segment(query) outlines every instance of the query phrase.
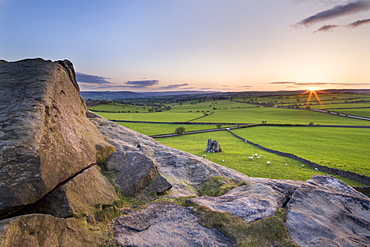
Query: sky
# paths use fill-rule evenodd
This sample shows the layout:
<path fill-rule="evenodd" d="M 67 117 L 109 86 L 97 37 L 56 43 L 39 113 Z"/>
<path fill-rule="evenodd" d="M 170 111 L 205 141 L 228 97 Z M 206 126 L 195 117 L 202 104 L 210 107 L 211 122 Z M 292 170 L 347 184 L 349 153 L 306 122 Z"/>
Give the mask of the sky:
<path fill-rule="evenodd" d="M 262 91 L 315 89 L 370 89 L 370 0 L 164 0 L 0 0 L 0 60 L 15 61 L 27 58 L 41 58 L 52 61 L 69 59 L 74 65 L 81 91 L 132 91 L 137 92 L 198 90 L 205 91 Z"/>

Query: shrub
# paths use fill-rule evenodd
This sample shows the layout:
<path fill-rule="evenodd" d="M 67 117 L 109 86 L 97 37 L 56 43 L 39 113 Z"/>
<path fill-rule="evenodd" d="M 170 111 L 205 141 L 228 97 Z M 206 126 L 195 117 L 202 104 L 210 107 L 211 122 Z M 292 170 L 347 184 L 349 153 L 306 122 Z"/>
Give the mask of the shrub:
<path fill-rule="evenodd" d="M 223 126 L 221 125 L 223 124 L 219 123 L 215 126 L 219 129 Z"/>
<path fill-rule="evenodd" d="M 176 134 L 181 135 L 184 133 L 186 132 L 184 131 L 186 131 L 184 127 L 180 126 L 182 127 L 178 127 L 175 131 Z"/>

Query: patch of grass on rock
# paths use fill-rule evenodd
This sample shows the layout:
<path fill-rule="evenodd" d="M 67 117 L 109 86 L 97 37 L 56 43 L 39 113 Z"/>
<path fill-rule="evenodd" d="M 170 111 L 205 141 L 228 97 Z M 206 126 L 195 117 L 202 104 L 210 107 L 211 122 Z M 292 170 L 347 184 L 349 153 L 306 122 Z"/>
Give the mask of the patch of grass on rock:
<path fill-rule="evenodd" d="M 243 185 L 246 185 L 246 183 L 242 181 L 241 182 L 237 182 L 231 179 L 224 177 L 211 177 L 203 186 L 200 191 L 200 195 L 206 195 L 214 197 L 222 195 L 233 188 Z"/>
<path fill-rule="evenodd" d="M 290 237 L 284 223 L 286 216 L 285 209 L 279 209 L 276 215 L 253 222 L 245 222 L 240 218 L 229 213 L 222 213 L 213 211 L 203 206 L 194 209 L 194 213 L 198 216 L 198 223 L 208 228 L 215 228 L 223 232 L 228 236 L 237 242 L 237 246 L 246 247 L 267 247 L 272 246 L 297 247 L 298 245 L 293 242 Z"/>

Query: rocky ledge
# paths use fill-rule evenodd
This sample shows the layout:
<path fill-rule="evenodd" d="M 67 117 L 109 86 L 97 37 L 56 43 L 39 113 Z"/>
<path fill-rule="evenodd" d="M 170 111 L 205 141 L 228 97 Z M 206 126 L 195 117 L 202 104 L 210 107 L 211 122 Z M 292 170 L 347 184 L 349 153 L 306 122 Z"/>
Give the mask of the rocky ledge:
<path fill-rule="evenodd" d="M 0 151 L 0 246 L 319 246 L 370 246 L 370 198 L 331 176 L 316 176 L 305 182 L 250 177 L 197 156 L 165 146 L 151 138 L 114 123 L 86 110 L 85 103 L 80 96 L 72 63 L 66 60 L 54 62 L 37 59 L 29 59 L 16 62 L 0 62 Z"/>

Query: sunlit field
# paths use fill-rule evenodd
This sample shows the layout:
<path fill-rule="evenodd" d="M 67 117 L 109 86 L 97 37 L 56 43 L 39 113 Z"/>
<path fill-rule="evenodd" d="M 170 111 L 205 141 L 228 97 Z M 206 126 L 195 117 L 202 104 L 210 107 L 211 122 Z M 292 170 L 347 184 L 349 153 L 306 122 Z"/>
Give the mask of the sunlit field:
<path fill-rule="evenodd" d="M 199 156 L 206 155 L 206 159 L 231 168 L 252 177 L 260 177 L 278 179 L 288 179 L 305 181 L 317 174 L 323 175 L 327 174 L 316 170 L 306 165 L 302 167 L 302 163 L 295 160 L 267 152 L 244 142 L 225 131 L 221 132 L 207 133 L 192 135 L 185 135 L 167 138 L 161 138 L 156 140 L 168 146 L 188 152 Z M 216 139 L 220 144 L 223 151 L 219 153 L 209 153 L 205 152 L 208 139 Z M 351 185 L 356 186 L 363 185 L 347 179 L 341 178 L 342 180 Z M 254 153 L 262 156 L 260 158 L 254 157 L 252 161 L 247 157 L 251 157 Z M 271 164 L 267 164 L 267 160 L 271 162 Z"/>
<path fill-rule="evenodd" d="M 184 127 L 186 132 L 191 131 L 203 130 L 208 129 L 217 129 L 217 127 L 215 124 L 209 125 L 199 124 L 201 125 L 192 125 L 170 124 L 156 124 L 136 123 L 118 122 L 116 123 L 126 127 L 127 127 L 138 132 L 142 133 L 146 135 L 155 135 L 166 134 L 175 133 L 176 128 L 180 127 Z M 226 126 L 222 126 L 223 128 L 230 127 L 225 125 Z"/>
<path fill-rule="evenodd" d="M 184 127 L 187 132 L 191 131 L 209 129 L 217 129 L 216 124 L 222 123 L 223 128 L 236 124 L 242 125 L 254 124 L 313 125 L 370 126 L 370 121 L 350 118 L 342 116 L 301 109 L 287 109 L 293 105 L 303 107 L 308 106 L 312 109 L 326 109 L 340 113 L 366 117 L 370 117 L 370 108 L 361 108 L 370 106 L 370 95 L 334 94 L 327 94 L 317 93 L 318 100 L 313 92 L 308 91 L 301 95 L 286 95 L 268 96 L 266 92 L 255 97 L 197 100 L 161 105 L 170 109 L 159 112 L 147 112 L 154 106 L 140 106 L 125 104 L 110 104 L 94 106 L 89 109 L 104 111 L 118 111 L 122 113 L 96 112 L 109 120 L 143 121 L 145 123 L 132 123 L 120 122 L 120 124 L 147 135 L 173 134 L 178 127 Z M 253 142 L 275 150 L 294 154 L 318 164 L 349 171 L 370 176 L 370 151 L 370 129 L 335 127 L 305 127 L 283 126 L 260 126 L 256 127 L 234 129 L 233 132 Z M 208 159 L 219 164 L 227 166 L 250 176 L 283 179 L 306 180 L 316 174 L 325 174 L 303 165 L 297 161 L 263 151 L 234 137 L 226 131 L 218 132 L 176 136 L 156 139 L 166 145 L 192 153 L 199 156 L 206 155 Z M 220 153 L 205 153 L 206 143 L 209 138 L 219 140 L 224 151 Z M 248 159 L 251 155 L 256 153 L 263 156 L 259 158 Z M 360 185 L 353 181 L 341 179 L 351 185 Z M 202 123 L 208 124 L 181 124 L 177 122 Z M 274 107 L 267 107 L 262 104 L 274 104 Z M 160 124 L 145 122 L 162 122 Z M 272 162 L 269 166 L 266 161 Z"/>
<path fill-rule="evenodd" d="M 294 154 L 298 156 L 309 160 L 318 164 L 340 169 L 354 172 L 365 175 L 370 176 L 370 151 L 370 129 L 327 128 L 305 127 L 277 127 L 269 126 L 263 127 L 246 128 L 233 130 L 234 133 L 248 140 L 269 148 L 280 151 Z"/>

